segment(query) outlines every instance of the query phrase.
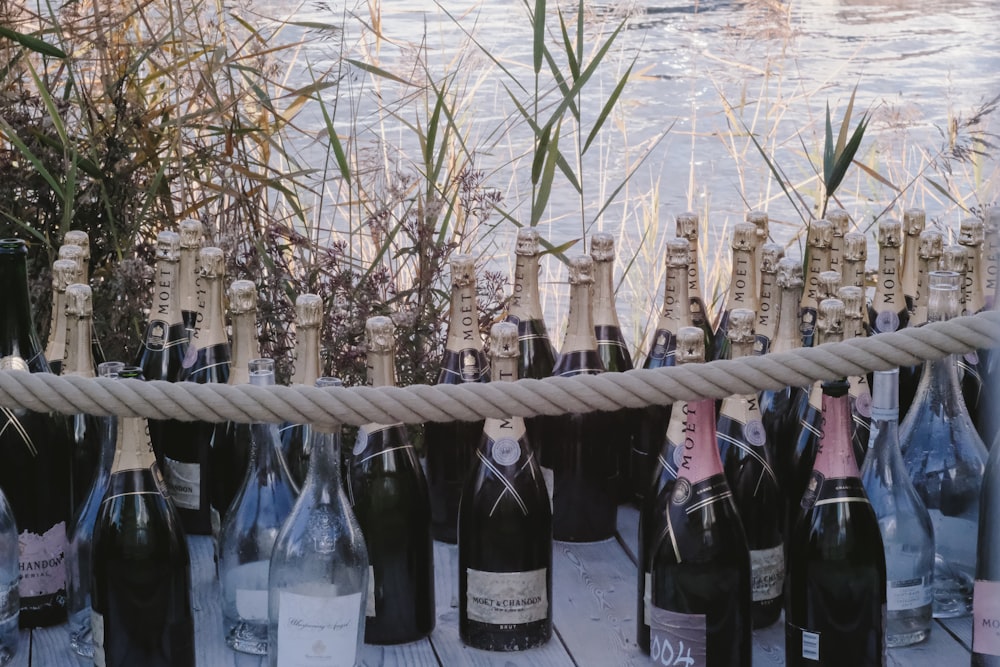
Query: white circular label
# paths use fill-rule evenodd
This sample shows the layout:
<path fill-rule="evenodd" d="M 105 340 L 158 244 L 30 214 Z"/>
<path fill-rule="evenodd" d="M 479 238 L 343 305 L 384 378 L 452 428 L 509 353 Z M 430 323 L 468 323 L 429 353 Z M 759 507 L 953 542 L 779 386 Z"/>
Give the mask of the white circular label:
<path fill-rule="evenodd" d="M 369 435 L 368 430 L 365 426 L 361 426 L 358 431 L 355 444 L 351 453 L 355 456 L 360 456 L 367 448 Z"/>
<path fill-rule="evenodd" d="M 760 420 L 754 420 L 747 422 L 744 426 L 744 437 L 749 444 L 756 446 L 763 446 L 766 441 L 766 432 L 762 423 Z"/>
<path fill-rule="evenodd" d="M 899 315 L 894 311 L 883 311 L 878 313 L 876 320 L 876 327 L 881 332 L 887 332 L 896 331 L 899 326 Z"/>
<path fill-rule="evenodd" d="M 979 361 L 978 355 L 977 351 L 974 350 L 964 355 L 964 358 L 967 363 L 971 365 L 978 365 Z"/>
<path fill-rule="evenodd" d="M 872 397 L 868 391 L 863 391 L 856 397 L 855 404 L 855 411 L 863 417 L 870 418 L 872 414 Z"/>
<path fill-rule="evenodd" d="M 492 456 L 495 462 L 500 465 L 507 466 L 515 464 L 520 459 L 521 449 L 518 440 L 506 438 L 494 442 L 492 449 Z"/>

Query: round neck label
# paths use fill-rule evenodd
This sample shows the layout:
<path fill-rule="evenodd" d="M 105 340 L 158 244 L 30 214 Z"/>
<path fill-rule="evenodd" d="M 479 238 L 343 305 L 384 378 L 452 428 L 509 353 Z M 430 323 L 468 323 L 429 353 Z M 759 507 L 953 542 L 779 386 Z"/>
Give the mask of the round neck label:
<path fill-rule="evenodd" d="M 876 326 L 880 332 L 886 332 L 897 331 L 899 324 L 899 317 L 896 312 L 891 310 L 879 312 L 876 318 Z"/>
<path fill-rule="evenodd" d="M 505 466 L 513 465 L 520 459 L 521 449 L 517 440 L 505 438 L 494 442 L 492 449 L 492 456 L 495 462 L 500 465 Z"/>
<path fill-rule="evenodd" d="M 756 446 L 763 446 L 766 441 L 766 432 L 762 423 L 760 420 L 751 420 L 744 425 L 744 437 L 749 444 Z"/>

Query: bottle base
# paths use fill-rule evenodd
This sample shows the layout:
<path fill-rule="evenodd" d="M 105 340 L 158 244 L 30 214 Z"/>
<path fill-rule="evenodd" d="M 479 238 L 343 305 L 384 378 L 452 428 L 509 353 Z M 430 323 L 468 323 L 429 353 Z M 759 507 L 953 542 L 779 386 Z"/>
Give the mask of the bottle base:
<path fill-rule="evenodd" d="M 930 629 L 926 628 L 907 633 L 899 634 L 886 634 L 886 646 L 889 648 L 897 648 L 909 646 L 922 642 L 928 639 L 930 635 Z"/>
<path fill-rule="evenodd" d="M 239 652 L 256 655 L 268 655 L 268 628 L 266 623 L 251 623 L 244 621 L 240 621 L 229 627 L 225 640 L 228 647 Z"/>
<path fill-rule="evenodd" d="M 966 616 L 972 614 L 972 602 L 974 586 L 973 578 L 964 572 L 955 568 L 942 559 L 939 555 L 936 555 L 933 585 L 933 618 L 953 618 Z"/>

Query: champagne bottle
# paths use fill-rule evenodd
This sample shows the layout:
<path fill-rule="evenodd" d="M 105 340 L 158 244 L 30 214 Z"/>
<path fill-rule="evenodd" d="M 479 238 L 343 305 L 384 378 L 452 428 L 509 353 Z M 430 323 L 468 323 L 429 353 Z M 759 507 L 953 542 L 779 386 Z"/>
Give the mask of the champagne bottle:
<path fill-rule="evenodd" d="M 841 276 L 840 272 L 834 271 L 823 271 L 818 278 L 818 294 L 819 298 L 818 303 L 827 298 L 836 298 L 837 293 L 841 286 Z"/>
<path fill-rule="evenodd" d="M 742 665 L 748 667 L 751 663 L 751 569 L 749 552 L 741 521 L 722 467 L 715 432 L 715 399 L 703 399 L 687 403 L 687 424 L 678 465 L 678 475 L 665 510 L 666 526 L 654 542 L 652 564 L 652 594 L 650 654 L 654 664 L 678 664 L 677 658 L 698 665 Z"/>
<path fill-rule="evenodd" d="M 213 506 L 223 519 L 244 481 L 250 459 L 250 425 L 227 421 L 215 425 L 211 455 L 213 472 L 211 493 Z M 260 357 L 257 333 L 257 288 L 253 282 L 245 280 L 232 281 L 227 293 L 232 326 L 232 361 L 228 381 L 230 385 L 247 384 L 251 383 L 250 362 Z"/>
<path fill-rule="evenodd" d="M 177 381 L 188 346 L 188 337 L 179 300 L 179 281 L 180 237 L 176 232 L 162 231 L 157 235 L 156 260 L 154 282 L 154 298 L 150 310 L 150 317 L 135 365 L 141 367 L 146 380 Z M 154 446 L 159 447 L 154 427 Z"/>
<path fill-rule="evenodd" d="M 4 408 L 0 411 L 0 489 L 6 497 L 17 520 L 21 579 L 19 583 L 20 611 L 19 623 L 24 628 L 62 623 L 66 620 L 65 597 L 66 580 L 64 555 L 67 548 L 66 527 L 71 515 L 71 442 L 66 418 L 52 414 L 37 413 L 20 409 Z M 0 370 L 15 370 L 33 372 L 50 372 L 33 324 L 28 289 L 25 242 L 18 239 L 2 239 L 0 243 L 0 281 L 9 291 L 0 308 Z"/>
<path fill-rule="evenodd" d="M 93 539 L 91 591 L 94 664 L 110 667 L 174 667 L 194 665 L 194 632 L 190 593 L 191 572 L 185 534 L 174 506 L 169 497 L 153 451 L 145 418 L 119 418 L 117 422 L 116 448 L 109 483 L 96 520 Z M 141 379 L 141 369 L 133 366 L 122 369 L 119 377 Z"/>
<path fill-rule="evenodd" d="M 553 472 L 553 537 L 557 540 L 581 542 L 598 541 L 612 537 L 616 531 L 619 449 L 627 436 L 616 431 L 616 424 L 611 412 L 590 412 L 561 415 L 554 420 L 556 436 L 548 444 L 548 456 Z M 570 289 L 569 313 L 566 333 L 553 374 L 559 376 L 591 375 L 605 372 L 596 348 L 592 309 L 593 262 L 588 255 L 570 257 L 569 275 Z"/>
<path fill-rule="evenodd" d="M 291 383 L 312 386 L 321 374 L 320 349 L 320 336 L 323 314 L 323 303 L 321 297 L 315 294 L 301 294 L 296 299 L 296 341 L 294 370 Z M 305 425 L 286 423 L 282 424 L 280 431 L 283 452 L 296 485 L 301 486 L 304 482 L 308 469 L 309 448 Z"/>
<path fill-rule="evenodd" d="M 831 224 L 830 262 L 829 266 L 829 270 L 838 272 L 843 276 L 844 249 L 845 245 L 845 236 L 848 231 L 850 224 L 850 217 L 846 210 L 837 208 L 828 210 L 825 217 Z"/>
<path fill-rule="evenodd" d="M 414 641 L 430 634 L 435 625 L 434 569 L 430 503 L 426 479 L 417 455 L 402 424 L 372 424 L 360 427 L 352 452 L 347 458 L 347 493 L 367 544 L 370 566 L 366 609 L 365 642 L 372 644 L 393 644 Z M 366 323 L 367 367 L 368 385 L 376 387 L 390 387 L 396 385 L 393 323 L 389 317 L 371 317 Z"/>
<path fill-rule="evenodd" d="M 912 317 L 914 311 L 917 293 L 920 235 L 924 232 L 926 224 L 926 212 L 921 209 L 909 209 L 903 212 L 902 223 L 902 243 L 901 274 L 900 279 L 905 300 Z"/>
<path fill-rule="evenodd" d="M 779 261 L 784 257 L 784 250 L 779 244 L 768 243 L 761 249 L 760 260 L 760 297 L 758 307 L 756 323 L 756 341 L 754 349 L 755 354 L 766 354 L 770 349 L 777 335 L 777 329 L 780 304 L 780 289 L 777 282 L 778 266 Z"/>
<path fill-rule="evenodd" d="M 743 525 L 751 560 L 752 598 L 751 615 L 753 628 L 768 627 L 777 621 L 781 612 L 784 573 L 784 549 L 782 539 L 782 499 L 760 413 L 757 394 L 727 396 L 723 401 L 716 428 L 718 444 L 723 468 Z M 738 309 L 731 313 L 729 334 L 733 359 L 753 355 L 754 339 L 754 311 Z"/>
<path fill-rule="evenodd" d="M 885 664 L 886 562 L 878 522 L 862 485 L 849 437 L 848 383 L 842 380 L 822 383 L 822 433 L 798 517 L 788 539 L 785 665 L 825 665 L 880 666 Z"/>
<path fill-rule="evenodd" d="M 280 442 L 275 424 L 256 423 L 250 426 L 249 463 L 243 482 L 222 524 L 219 542 L 219 575 L 221 590 L 224 637 L 227 645 L 236 651 L 265 656 L 268 651 L 268 578 L 271 553 L 279 531 L 294 505 L 297 493 L 279 448 Z M 262 386 L 274 386 L 274 362 L 270 359 L 254 359 L 249 364 L 250 384 Z"/>
<path fill-rule="evenodd" d="M 215 424 L 204 422 L 173 422 L 169 433 L 165 433 L 161 449 L 169 492 L 188 534 L 213 534 L 218 528 L 219 515 L 211 503 L 213 438 L 215 434 Z M 200 304 L 198 320 L 182 364 L 178 381 L 224 384 L 228 382 L 231 352 L 224 326 L 222 296 L 225 263 L 221 249 L 207 246 L 199 252 L 200 278 L 205 294 Z"/>
<path fill-rule="evenodd" d="M 309 428 L 311 454 L 307 476 L 293 509 L 278 534 L 271 557 L 269 575 L 269 667 L 287 667 L 297 665 L 355 665 L 364 636 L 366 599 L 368 589 L 369 565 L 364 538 L 341 485 L 340 428 L 328 431 L 314 425 Z M 343 384 L 335 378 L 319 378 L 316 387 L 339 387 Z"/>
<path fill-rule="evenodd" d="M 872 397 L 869 374 L 849 376 L 849 403 L 851 411 L 851 439 L 858 466 L 862 465 L 869 446 L 870 436 L 870 424 L 872 412 Z M 859 288 L 850 286 L 840 289 L 834 296 L 842 301 L 845 309 L 844 332 L 844 340 L 867 336 L 865 310 L 865 295 Z"/>
<path fill-rule="evenodd" d="M 757 312 L 757 278 L 760 272 L 754 273 L 754 261 L 753 245 L 755 241 L 756 227 L 751 223 L 737 223 L 733 231 L 732 244 L 732 275 L 725 309 L 722 314 L 716 333 L 716 347 L 713 358 L 718 359 L 729 359 L 729 342 L 726 333 L 731 311 L 738 308 L 748 309 Z"/>
<path fill-rule="evenodd" d="M 497 651 L 523 650 L 544 644 L 552 635 L 552 519 L 550 503 L 532 443 L 520 417 L 487 419 L 471 473 L 463 490 L 459 513 L 459 629 L 462 642 L 476 648 Z M 515 381 L 517 377 L 518 331 L 512 323 L 498 323 L 491 328 L 491 382 Z"/>
<path fill-rule="evenodd" d="M 690 243 L 682 238 L 667 240 L 667 253 L 663 303 L 652 344 L 646 357 L 643 368 L 648 369 L 671 366 L 676 363 L 675 353 L 678 333 L 681 328 L 693 325 L 690 307 L 688 270 L 690 255 Z M 662 447 L 664 434 L 672 412 L 672 406 L 650 405 L 640 409 L 636 433 L 633 442 L 630 477 L 638 482 L 635 488 L 637 501 L 642 502 L 655 464 L 654 458 Z"/>
<path fill-rule="evenodd" d="M 872 334 L 895 331 L 906 327 L 909 319 L 909 309 L 904 298 L 900 276 L 900 264 L 899 249 L 901 244 L 902 226 L 897 220 L 880 220 L 878 227 L 879 267 L 873 300 L 869 310 L 869 320 Z"/>
<path fill-rule="evenodd" d="M 637 642 L 643 652 L 650 652 L 650 619 L 652 602 L 651 573 L 654 541 L 666 528 L 666 509 L 677 475 L 677 458 L 683 455 L 683 448 L 686 425 L 687 405 L 686 401 L 678 401 L 673 404 L 668 425 L 653 466 L 652 477 L 641 502 L 638 531 L 638 552 L 640 559 L 637 580 Z M 687 326 L 678 330 L 675 356 L 677 364 L 704 363 L 704 338 L 699 332 L 699 328 Z"/>
<path fill-rule="evenodd" d="M 79 282 L 89 285 L 91 252 L 89 235 L 83 230 L 69 230 L 63 237 L 63 244 L 75 245 L 81 248 L 81 274 Z M 98 324 L 95 319 L 92 329 L 92 356 L 97 366 L 106 360 L 103 348 L 98 335 Z M 57 372 L 54 368 L 53 372 Z"/>
<path fill-rule="evenodd" d="M 938 270 L 938 262 L 942 254 L 944 245 L 944 238 L 941 232 L 934 230 L 926 230 L 919 235 L 916 256 L 914 299 L 914 308 L 910 320 L 911 326 L 920 326 L 927 322 L 928 316 L 927 308 L 928 304 L 930 272 Z M 923 368 L 921 363 L 918 368 Z"/>
<path fill-rule="evenodd" d="M 982 247 L 985 239 L 985 227 L 983 222 L 975 217 L 961 220 L 958 241 L 967 251 L 967 269 L 964 280 L 963 292 L 965 299 L 965 314 L 972 315 L 979 313 L 985 308 L 985 298 L 982 290 L 983 276 L 985 272 Z M 991 406 L 982 406 L 981 399 L 983 392 L 983 379 L 980 373 L 978 352 L 974 350 L 966 354 L 956 357 L 960 382 L 965 403 L 973 422 L 978 422 L 980 409 L 990 409 Z"/>
<path fill-rule="evenodd" d="M 820 300 L 819 276 L 822 272 L 830 270 L 830 248 L 832 241 L 832 226 L 829 221 L 820 219 L 812 221 L 808 228 L 806 266 L 804 270 L 805 285 L 800 304 L 802 323 L 802 341 L 804 348 L 813 346 L 814 333 L 817 315 L 817 305 Z"/>
<path fill-rule="evenodd" d="M 1000 667 L 1000 529 L 1000 447 L 994 446 L 990 452 L 982 488 L 978 530 L 978 541 L 973 603 L 972 667 Z"/>
<path fill-rule="evenodd" d="M 779 461 L 785 471 L 783 487 L 786 494 L 786 535 L 790 534 L 799 513 L 800 501 L 807 489 L 820 440 L 823 434 L 823 398 L 822 381 L 815 381 L 809 391 L 801 393 L 796 411 L 799 428 L 792 447 L 779 450 Z M 843 336 L 844 316 L 844 303 L 835 299 L 826 299 L 820 303 L 816 325 L 816 344 L 841 341 Z"/>
<path fill-rule="evenodd" d="M 688 289 L 691 306 L 691 319 L 693 326 L 697 326 L 705 332 L 706 342 L 706 350 L 715 350 L 715 334 L 711 314 L 702 296 L 700 276 L 700 267 L 698 259 L 698 243 L 699 219 L 697 213 L 687 212 L 677 216 L 676 223 L 675 236 L 686 239 L 689 243 L 688 280 Z"/>
<path fill-rule="evenodd" d="M 772 352 L 777 353 L 789 351 L 801 347 L 801 329 L 800 305 L 803 288 L 803 270 L 801 262 L 795 258 L 785 257 L 779 261 L 776 281 L 780 289 L 776 337 L 771 347 Z M 806 391 L 803 387 L 785 387 L 777 390 L 765 390 L 759 393 L 761 417 L 767 436 L 766 442 L 773 448 L 777 449 L 777 443 L 792 442 L 797 436 L 799 426 L 797 409 Z M 772 459 L 776 465 L 776 473 L 783 489 L 786 483 L 788 471 L 783 468 L 784 457 L 772 450 Z"/>
<path fill-rule="evenodd" d="M 204 291 L 199 284 L 200 278 L 199 254 L 204 242 L 204 232 L 202 223 L 194 219 L 184 219 L 179 222 L 178 229 L 180 240 L 180 245 L 177 287 L 179 302 L 185 329 L 189 337 L 193 336 L 200 320 L 199 302 L 204 296 Z"/>
<path fill-rule="evenodd" d="M 67 340 L 65 360 L 62 369 L 62 375 L 89 378 L 95 377 L 95 368 L 92 353 L 92 291 L 88 285 L 75 283 L 68 286 L 64 295 L 67 326 Z M 71 495 L 73 513 L 86 498 L 95 473 L 100 450 L 101 427 L 97 418 L 90 415 L 77 414 L 69 417 L 72 430 Z"/>
<path fill-rule="evenodd" d="M 117 417 L 103 417 L 98 419 L 100 439 L 96 472 L 92 480 L 85 501 L 79 505 L 68 530 L 67 537 L 69 546 L 66 556 L 67 588 L 67 607 L 69 623 L 70 647 L 76 654 L 84 658 L 92 658 L 94 653 L 93 635 L 91 629 L 91 594 L 92 554 L 95 525 L 102 501 L 109 485 L 116 445 L 117 427 Z M 123 362 L 102 362 L 98 372 L 101 377 L 117 378 L 124 367 Z"/>
<path fill-rule="evenodd" d="M 1000 286 L 997 279 L 998 271 L 1000 271 L 1000 207 L 994 206 L 986 211 L 986 220 L 984 230 L 984 270 L 981 276 L 983 283 L 983 293 L 986 301 L 985 308 L 990 309 L 996 308 L 995 295 Z"/>
<path fill-rule="evenodd" d="M 866 284 L 867 240 L 863 234 L 856 232 L 848 232 L 844 237 L 844 248 L 842 264 L 842 286 L 854 286 L 864 289 Z"/>
<path fill-rule="evenodd" d="M 19 578 L 18 546 L 18 531 L 14 514 L 4 494 L 0 491 L 0 599 L 3 603 L 0 607 L 0 664 L 7 665 L 17 652 L 20 643 L 18 582 Z"/>
<path fill-rule="evenodd" d="M 860 475 L 868 498 L 876 515 L 883 541 L 887 573 L 886 644 L 890 647 L 908 646 L 925 640 L 930 636 L 932 618 L 932 585 L 934 569 L 934 536 L 930 518 L 905 469 L 900 449 L 898 433 L 898 369 L 874 373 L 871 441 Z"/>
<path fill-rule="evenodd" d="M 753 267 L 754 275 L 759 277 L 761 269 L 763 246 L 768 243 L 769 233 L 769 215 L 764 211 L 752 210 L 745 213 L 745 221 L 754 225 L 755 229 L 752 242 L 754 260 Z M 758 299 L 759 297 L 759 282 L 758 284 Z"/>
<path fill-rule="evenodd" d="M 51 370 L 54 374 L 61 374 L 63 358 L 66 350 L 67 328 L 67 321 L 65 311 L 65 291 L 69 284 L 80 283 L 82 276 L 78 263 L 69 259 L 57 259 L 52 266 L 52 306 L 49 330 L 48 342 L 45 349 L 45 356 Z"/>
<path fill-rule="evenodd" d="M 905 466 L 932 519 L 936 544 L 934 583 L 934 617 L 964 616 L 970 611 L 976 553 L 979 501 L 987 452 L 970 419 L 959 388 L 956 361 L 952 355 L 926 363 L 911 409 L 900 426 L 900 438 Z M 954 272 L 932 272 L 930 284 L 929 321 L 946 320 L 958 315 L 958 294 L 961 289 L 960 276 Z"/>
<path fill-rule="evenodd" d="M 483 421 L 457 422 L 446 423 L 428 422 L 425 426 L 425 437 L 427 476 L 431 502 L 432 532 L 435 539 L 454 544 L 457 540 L 458 508 L 462 487 L 471 467 L 479 441 L 482 435 Z M 467 382 L 488 382 L 489 368 L 479 327 L 474 259 L 471 255 L 457 254 L 451 258 L 451 299 L 447 338 L 437 384 L 459 384 Z"/>
<path fill-rule="evenodd" d="M 83 280 L 85 265 L 85 252 L 83 248 L 74 244 L 64 243 L 59 248 L 57 254 L 57 259 L 64 259 L 73 261 L 76 265 L 77 269 L 77 274 L 80 280 Z"/>
<path fill-rule="evenodd" d="M 633 369 L 633 362 L 622 333 L 615 303 L 614 276 L 614 262 L 615 254 L 614 237 L 610 233 L 598 232 L 591 236 L 591 256 L 594 268 L 593 311 L 597 351 L 606 372 L 623 372 Z M 620 480 L 618 501 L 623 502 L 634 497 L 637 491 L 641 494 L 648 481 L 647 477 L 632 478 L 632 458 L 635 447 L 634 441 L 637 436 L 637 425 L 643 412 L 636 409 L 622 409 L 614 413 L 613 419 L 617 421 L 616 429 L 623 435 L 620 440 L 619 460 Z"/>

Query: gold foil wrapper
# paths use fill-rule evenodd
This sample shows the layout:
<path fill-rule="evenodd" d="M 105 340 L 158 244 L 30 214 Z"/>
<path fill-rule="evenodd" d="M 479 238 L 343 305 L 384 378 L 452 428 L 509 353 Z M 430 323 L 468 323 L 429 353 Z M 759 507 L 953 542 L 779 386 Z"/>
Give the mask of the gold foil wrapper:
<path fill-rule="evenodd" d="M 540 234 L 535 228 L 523 227 L 518 230 L 515 245 L 515 254 L 525 256 L 535 256 L 539 254 L 540 248 Z"/>
<path fill-rule="evenodd" d="M 777 273 L 780 260 L 784 257 L 784 250 L 781 245 L 774 243 L 766 243 L 761 249 L 761 257 L 760 272 L 772 274 Z"/>
<path fill-rule="evenodd" d="M 899 221 L 891 219 L 879 221 L 878 230 L 878 243 L 879 247 L 891 247 L 898 248 L 901 244 L 902 226 Z"/>
<path fill-rule="evenodd" d="M 965 246 L 956 244 L 945 245 L 942 251 L 939 261 L 939 268 L 943 271 L 949 271 L 958 273 L 963 276 L 967 272 L 968 252 Z"/>
<path fill-rule="evenodd" d="M 65 296 L 65 308 L 67 315 L 79 318 L 92 317 L 93 312 L 92 299 L 92 291 L 89 286 L 81 283 L 74 283 L 67 286 Z"/>
<path fill-rule="evenodd" d="M 803 286 L 803 268 L 800 260 L 788 257 L 784 257 L 777 263 L 777 283 L 780 288 L 794 288 Z"/>
<path fill-rule="evenodd" d="M 490 332 L 490 344 L 491 356 L 497 359 L 516 358 L 519 356 L 519 343 L 517 325 L 509 322 L 499 322 L 492 325 Z"/>
<path fill-rule="evenodd" d="M 752 251 L 756 244 L 756 226 L 752 223 L 745 222 L 741 223 L 737 223 L 734 227 L 731 246 L 733 250 L 741 250 Z"/>
<path fill-rule="evenodd" d="M 69 244 L 64 244 L 59 247 L 57 255 L 58 259 L 67 259 L 76 262 L 82 273 L 85 261 L 85 252 L 83 248 L 77 245 Z"/>
<path fill-rule="evenodd" d="M 843 302 L 846 317 L 850 319 L 863 319 L 865 316 L 865 311 L 866 303 L 864 291 L 860 287 L 854 286 L 846 286 L 840 288 L 837 292 L 836 298 Z"/>
<path fill-rule="evenodd" d="M 823 298 L 835 298 L 842 282 L 842 277 L 840 271 L 824 271 L 819 274 L 818 279 L 818 287 Z"/>
<path fill-rule="evenodd" d="M 686 212 L 678 215 L 676 219 L 675 236 L 684 238 L 693 243 L 697 241 L 699 229 L 699 217 L 696 213 L 690 212 Z"/>
<path fill-rule="evenodd" d="M 591 235 L 591 248 L 590 255 L 595 262 L 609 262 L 614 261 L 615 257 L 614 235 L 606 232 L 599 232 Z"/>
<path fill-rule="evenodd" d="M 902 222 L 905 234 L 908 236 L 919 236 L 925 230 L 926 222 L 926 212 L 922 209 L 909 209 L 903 212 Z"/>
<path fill-rule="evenodd" d="M 185 249 L 200 249 L 203 243 L 204 237 L 204 228 L 201 222 L 192 218 L 181 220 L 178 224 L 178 229 L 181 241 L 181 247 Z"/>
<path fill-rule="evenodd" d="M 451 285 L 455 288 L 463 287 L 475 284 L 475 261 L 473 256 L 469 254 L 456 254 L 452 256 L 450 263 L 451 273 Z"/>
<path fill-rule="evenodd" d="M 756 315 L 751 309 L 735 309 L 730 312 L 728 323 L 727 335 L 731 342 L 736 343 L 744 343 L 753 342 L 755 337 L 754 330 Z"/>
<path fill-rule="evenodd" d="M 936 230 L 926 230 L 919 235 L 918 255 L 921 259 L 937 261 L 941 256 L 944 246 L 944 235 L 940 232 Z"/>
<path fill-rule="evenodd" d="M 681 327 L 677 333 L 677 337 L 675 357 L 678 363 L 699 363 L 704 362 L 705 356 L 705 338 L 703 330 L 698 327 Z"/>
<path fill-rule="evenodd" d="M 158 260 L 175 262 L 180 260 L 180 235 L 172 231 L 166 230 L 158 233 L 156 240 L 156 259 Z"/>
<path fill-rule="evenodd" d="M 79 247 L 83 250 L 83 256 L 85 260 L 89 260 L 90 256 L 90 245 L 89 236 L 85 231 L 79 230 L 70 230 L 64 235 L 63 244 L 70 245 L 75 245 Z"/>
<path fill-rule="evenodd" d="M 850 224 L 850 217 L 847 211 L 838 208 L 827 211 L 826 220 L 830 222 L 832 226 L 832 235 L 835 237 L 842 237 L 846 234 Z"/>
<path fill-rule="evenodd" d="M 394 336 L 395 326 L 391 318 L 386 316 L 374 316 L 367 319 L 365 328 L 366 338 L 366 345 L 369 352 L 386 353 L 392 352 L 394 347 Z M 514 325 L 516 332 L 516 325 Z"/>
<path fill-rule="evenodd" d="M 832 245 L 833 231 L 833 225 L 828 220 L 820 219 L 812 222 L 809 226 L 807 244 L 813 248 L 828 248 Z"/>
<path fill-rule="evenodd" d="M 229 310 L 232 315 L 242 315 L 256 310 L 258 297 L 256 285 L 252 281 L 246 280 L 236 280 L 231 283 L 227 293 L 229 305 Z"/>
<path fill-rule="evenodd" d="M 690 252 L 691 244 L 686 238 L 674 238 L 668 240 L 666 243 L 667 266 L 676 267 L 687 267 L 690 260 Z"/>
<path fill-rule="evenodd" d="M 223 278 L 225 275 L 225 260 L 223 252 L 220 248 L 211 246 L 200 249 L 199 253 L 200 275 L 205 278 Z"/>
<path fill-rule="evenodd" d="M 828 341 L 831 336 L 843 336 L 845 313 L 845 305 L 840 299 L 828 298 L 821 301 L 818 306 L 816 327 L 824 337 L 824 342 Z"/>
<path fill-rule="evenodd" d="M 848 232 L 844 237 L 844 243 L 843 256 L 846 261 L 859 262 L 867 262 L 867 240 L 863 234 L 858 232 Z"/>
<path fill-rule="evenodd" d="M 985 226 L 983 222 L 976 218 L 965 218 L 960 222 L 958 240 L 959 244 L 972 247 L 981 246 L 985 239 Z"/>
<path fill-rule="evenodd" d="M 569 263 L 569 282 L 572 285 L 587 284 L 593 284 L 593 261 L 591 257 L 587 255 L 578 255 L 570 258 Z"/>
<path fill-rule="evenodd" d="M 68 285 L 81 282 L 83 278 L 81 265 L 75 259 L 57 259 L 52 266 L 52 284 L 53 290 L 60 292 L 64 292 Z"/>

